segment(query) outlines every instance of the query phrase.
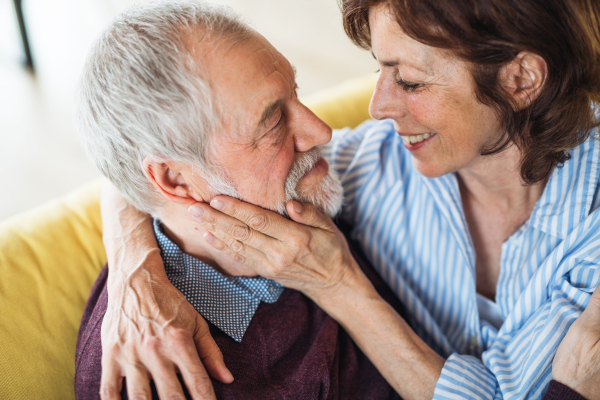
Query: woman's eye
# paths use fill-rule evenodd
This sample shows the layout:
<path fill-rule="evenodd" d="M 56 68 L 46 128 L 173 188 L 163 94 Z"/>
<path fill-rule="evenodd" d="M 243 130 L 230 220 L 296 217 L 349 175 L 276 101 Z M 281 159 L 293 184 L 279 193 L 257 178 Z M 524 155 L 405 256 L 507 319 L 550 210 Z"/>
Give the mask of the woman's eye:
<path fill-rule="evenodd" d="M 413 92 L 418 88 L 422 85 L 421 84 L 415 83 L 409 83 L 400 78 L 397 82 L 403 89 L 404 91 L 409 92 Z"/>

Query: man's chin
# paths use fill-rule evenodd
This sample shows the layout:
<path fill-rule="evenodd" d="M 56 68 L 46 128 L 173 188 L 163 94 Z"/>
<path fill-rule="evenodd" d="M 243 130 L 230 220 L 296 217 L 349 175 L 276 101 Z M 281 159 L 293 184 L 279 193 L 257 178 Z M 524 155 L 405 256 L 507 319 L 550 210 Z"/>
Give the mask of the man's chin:
<path fill-rule="evenodd" d="M 298 196 L 292 199 L 304 203 L 310 203 L 314 205 L 322 212 L 332 218 L 336 216 L 341 210 L 343 202 L 343 187 L 336 173 L 331 169 L 329 169 L 328 173 L 319 183 L 298 191 Z"/>

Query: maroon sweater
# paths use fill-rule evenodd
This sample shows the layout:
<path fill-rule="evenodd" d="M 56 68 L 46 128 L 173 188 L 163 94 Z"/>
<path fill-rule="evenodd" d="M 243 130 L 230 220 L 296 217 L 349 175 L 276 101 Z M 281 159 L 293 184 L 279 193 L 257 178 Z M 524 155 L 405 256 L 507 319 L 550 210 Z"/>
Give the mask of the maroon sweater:
<path fill-rule="evenodd" d="M 399 399 L 368 360 L 350 339 L 343 329 L 307 298 L 297 291 L 286 289 L 277 302 L 271 304 L 261 303 L 241 343 L 237 343 L 209 322 L 211 333 L 222 351 L 226 364 L 235 377 L 234 383 L 227 385 L 212 381 L 218 398 L 271 399 Z M 108 271 L 105 267 L 94 285 L 83 316 L 77 343 L 76 358 L 75 391 L 77 400 L 99 399 L 102 354 L 100 332 L 101 325 L 107 306 L 106 282 Z M 354 256 L 385 300 L 402 314 L 403 310 L 398 300 L 371 268 L 359 251 L 357 243 L 350 243 Z M 586 400 L 574 391 L 553 380 L 542 400 Z M 125 382 L 121 398 L 127 399 Z M 152 383 L 153 399 L 159 398 Z"/>
<path fill-rule="evenodd" d="M 213 381 L 218 399 L 396 399 L 400 398 L 340 326 L 314 303 L 298 291 L 286 289 L 274 304 L 261 303 L 258 308 L 240 344 L 235 341 L 213 325 L 209 323 L 211 333 L 223 354 L 225 362 L 236 379 L 229 385 Z M 75 391 L 77 400 L 99 399 L 102 351 L 100 329 L 107 306 L 106 280 L 108 274 L 106 266 L 97 280 L 86 306 L 79 333 L 76 355 Z M 402 305 L 373 270 L 358 251 L 354 251 L 354 256 L 380 293 L 399 313 L 403 313 Z M 153 399 L 159 398 L 152 384 Z M 127 399 L 125 383 L 122 398 Z M 358 246 L 351 244 L 356 250 Z"/>

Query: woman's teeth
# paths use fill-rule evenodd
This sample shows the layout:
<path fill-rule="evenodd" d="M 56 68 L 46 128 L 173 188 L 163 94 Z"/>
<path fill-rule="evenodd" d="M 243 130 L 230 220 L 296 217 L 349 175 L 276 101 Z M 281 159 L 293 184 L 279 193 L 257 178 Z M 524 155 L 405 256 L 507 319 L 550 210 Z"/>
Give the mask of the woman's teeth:
<path fill-rule="evenodd" d="M 404 143 L 407 144 L 412 144 L 421 142 L 435 135 L 435 133 L 425 133 L 427 134 L 419 135 L 405 136 L 401 136 Z"/>

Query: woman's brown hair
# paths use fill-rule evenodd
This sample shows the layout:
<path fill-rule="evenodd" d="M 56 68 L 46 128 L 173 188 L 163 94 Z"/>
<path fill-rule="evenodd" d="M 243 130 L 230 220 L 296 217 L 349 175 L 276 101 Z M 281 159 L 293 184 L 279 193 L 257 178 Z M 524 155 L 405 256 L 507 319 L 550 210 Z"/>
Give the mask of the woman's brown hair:
<path fill-rule="evenodd" d="M 426 45 L 450 50 L 458 57 L 470 63 L 478 100 L 495 109 L 506 133 L 492 148 L 482 150 L 483 155 L 498 153 L 514 142 L 522 151 L 521 175 L 526 184 L 532 184 L 546 179 L 556 166 L 560 166 L 570 158 L 569 150 L 584 142 L 589 136 L 592 129 L 600 125 L 592 103 L 600 100 L 600 1 L 594 0 L 340 0 L 346 33 L 360 47 L 370 49 L 369 8 L 384 2 L 396 18 L 403 31 L 412 38 Z M 548 74 L 546 82 L 538 97 L 525 108 L 518 110 L 511 97 L 500 85 L 498 79 L 500 68 L 515 58 L 523 50 L 540 55 L 547 62 Z"/>

